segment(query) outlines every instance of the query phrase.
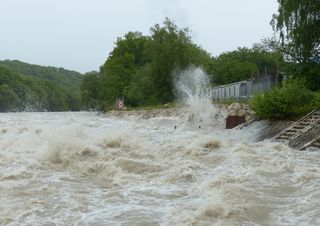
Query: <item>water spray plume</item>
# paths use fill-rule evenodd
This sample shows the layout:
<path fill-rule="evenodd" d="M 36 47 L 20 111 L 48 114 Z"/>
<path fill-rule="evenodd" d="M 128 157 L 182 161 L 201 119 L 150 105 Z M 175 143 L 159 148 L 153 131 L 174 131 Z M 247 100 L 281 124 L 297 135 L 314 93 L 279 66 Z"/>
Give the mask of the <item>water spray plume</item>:
<path fill-rule="evenodd" d="M 197 123 L 206 124 L 211 124 L 215 122 L 215 117 L 217 113 L 217 109 L 213 105 L 211 100 L 210 89 L 210 80 L 207 74 L 200 68 L 192 66 L 185 70 L 181 71 L 175 73 L 174 77 L 174 81 L 175 93 L 178 99 L 181 101 L 183 105 L 189 108 L 189 121 Z"/>

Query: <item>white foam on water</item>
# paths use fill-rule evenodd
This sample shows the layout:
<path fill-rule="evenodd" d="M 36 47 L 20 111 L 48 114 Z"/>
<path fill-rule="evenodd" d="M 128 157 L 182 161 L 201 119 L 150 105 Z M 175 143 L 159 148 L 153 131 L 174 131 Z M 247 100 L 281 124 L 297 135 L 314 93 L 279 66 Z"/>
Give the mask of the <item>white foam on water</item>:
<path fill-rule="evenodd" d="M 268 141 L 254 142 L 254 132 L 246 130 L 226 130 L 220 126 L 222 116 L 217 117 L 218 123 L 209 124 L 199 130 L 197 123 L 188 122 L 187 117 L 156 117 L 145 120 L 133 116 L 121 118 L 113 117 L 109 118 L 95 113 L 8 113 L 0 115 L 0 225 L 44 225 L 48 224 L 67 225 L 320 225 L 320 152 L 299 152 L 292 150 L 285 145 Z"/>

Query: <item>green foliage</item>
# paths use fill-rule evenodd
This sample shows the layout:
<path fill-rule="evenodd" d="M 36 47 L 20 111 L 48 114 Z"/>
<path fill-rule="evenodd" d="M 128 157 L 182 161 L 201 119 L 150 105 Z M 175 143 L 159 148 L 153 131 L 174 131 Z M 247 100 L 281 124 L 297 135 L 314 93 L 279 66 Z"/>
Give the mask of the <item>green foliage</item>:
<path fill-rule="evenodd" d="M 86 74 L 81 87 L 81 92 L 82 102 L 87 108 L 104 109 L 114 106 L 115 99 L 118 97 L 124 97 L 127 105 L 135 107 L 139 106 L 163 104 L 174 100 L 172 78 L 172 74 L 175 69 L 183 69 L 192 64 L 208 67 L 211 57 L 203 50 L 191 42 L 187 29 L 179 29 L 171 20 L 165 19 L 163 26 L 158 24 L 151 28 L 151 36 L 145 36 L 138 32 L 129 32 L 122 38 L 117 39 L 115 48 L 110 54 L 107 60 L 101 67 L 99 73 L 95 74 Z"/>
<path fill-rule="evenodd" d="M 188 35 L 188 29 L 180 29 L 170 20 L 166 19 L 162 27 L 158 24 L 151 28 L 151 41 L 146 44 L 146 51 L 151 58 L 150 68 L 150 72 L 149 76 L 153 84 L 152 88 L 154 93 L 153 97 L 161 104 L 173 101 L 174 99 L 172 79 L 172 74 L 175 69 L 186 69 L 190 64 L 201 65 L 201 62 L 197 62 L 197 56 L 203 54 L 201 48 L 195 46 Z"/>
<path fill-rule="evenodd" d="M 78 91 L 74 91 L 63 86 L 55 82 L 47 80 L 20 75 L 0 66 L 0 112 L 9 111 L 55 111 L 76 110 L 80 110 L 80 95 Z"/>
<path fill-rule="evenodd" d="M 320 15 L 320 0 L 278 0 L 279 6 L 278 13 L 273 15 L 272 25 L 275 31 L 278 31 L 281 41 L 281 46 L 279 49 L 287 61 L 291 63 L 287 65 L 285 72 L 288 75 L 294 78 L 302 78 L 306 80 L 307 87 L 314 91 L 320 89 Z"/>
<path fill-rule="evenodd" d="M 81 89 L 81 105 L 85 107 L 88 110 L 95 109 L 99 109 L 99 100 L 98 96 L 99 90 L 99 82 L 98 73 L 94 71 L 92 72 L 86 73 L 84 78 L 83 79 L 80 89 Z"/>
<path fill-rule="evenodd" d="M 174 101 L 172 77 L 174 71 L 182 70 L 191 65 L 200 66 L 210 75 L 214 84 L 218 85 L 236 82 L 267 73 L 273 75 L 283 71 L 287 77 L 298 78 L 304 76 L 306 86 L 316 91 L 320 87 L 319 68 L 319 58 L 315 58 L 311 61 L 306 63 L 286 62 L 288 54 L 291 50 L 293 42 L 289 42 L 282 46 L 276 38 L 266 39 L 250 48 L 239 48 L 234 51 L 223 53 L 216 58 L 212 57 L 205 51 L 193 43 L 188 33 L 188 29 L 180 29 L 167 18 L 162 25 L 157 24 L 150 29 L 150 36 L 145 36 L 138 32 L 129 32 L 123 37 L 117 39 L 115 48 L 101 67 L 99 72 L 86 74 L 81 87 L 82 104 L 89 109 L 99 109 L 103 110 L 114 106 L 114 102 L 117 97 L 124 97 L 126 104 L 133 107 L 151 105 L 159 105 Z M 314 106 L 309 100 L 314 100 L 314 94 L 296 82 L 287 83 L 284 87 L 275 89 L 262 95 L 256 95 L 253 100 L 258 113 L 263 117 L 279 118 L 294 117 L 304 113 Z M 274 21 L 278 20 L 278 29 L 283 29 L 279 19 L 285 14 L 280 14 Z M 300 88 L 302 92 L 295 94 Z M 280 4 L 287 2 L 283 0 Z"/>
<path fill-rule="evenodd" d="M 314 105 L 316 109 L 320 109 L 320 92 L 315 92 L 314 94 L 314 98 L 312 103 L 313 105 L 313 107 Z"/>
<path fill-rule="evenodd" d="M 288 53 L 294 61 L 302 62 L 306 63 L 312 61 L 314 57 L 319 58 L 320 52 L 320 19 L 319 15 L 320 9 L 320 0 L 278 0 L 279 6 L 278 13 L 273 15 L 272 23 L 275 30 L 280 32 L 280 36 L 283 42 L 287 44 L 289 48 L 289 52 Z"/>
<path fill-rule="evenodd" d="M 46 80 L 53 81 L 65 87 L 71 88 L 71 89 L 75 90 L 79 89 L 83 75 L 77 72 L 64 69 L 65 68 L 48 67 L 30 64 L 15 60 L 5 60 L 0 62 L 0 66 L 6 68 L 11 71 L 21 75 L 34 78 L 38 78 Z"/>
<path fill-rule="evenodd" d="M 257 44 L 252 48 L 240 48 L 234 51 L 223 53 L 215 59 L 211 61 L 209 73 L 213 75 L 213 82 L 218 85 L 231 83 L 250 78 L 266 72 L 270 74 L 277 74 L 278 66 L 282 63 L 282 58 L 275 52 L 266 50 L 266 46 L 262 44 Z"/>
<path fill-rule="evenodd" d="M 304 79 L 306 82 L 306 86 L 310 89 L 314 91 L 320 90 L 320 62 L 318 63 L 287 63 L 286 67 L 285 68 L 285 74 L 290 76 L 291 78 L 296 79 Z"/>
<path fill-rule="evenodd" d="M 67 110 L 75 111 L 79 111 L 81 108 L 81 102 L 80 91 L 72 91 L 66 90 L 65 92 L 65 96 L 64 96 L 67 108 Z"/>
<path fill-rule="evenodd" d="M 167 18 L 162 25 L 157 24 L 150 29 L 151 33 L 150 36 L 145 36 L 138 32 L 129 32 L 123 37 L 117 39 L 115 48 L 110 54 L 106 61 L 101 67 L 99 72 L 94 74 L 86 74 L 81 87 L 81 91 L 82 103 L 89 109 L 104 109 L 113 107 L 116 97 L 124 97 L 127 106 L 137 107 L 140 106 L 165 104 L 174 100 L 173 87 L 173 72 L 185 69 L 191 65 L 202 67 L 211 76 L 213 83 L 217 85 L 231 83 L 250 78 L 253 76 L 266 73 L 277 74 L 279 67 L 283 65 L 283 58 L 275 48 L 272 40 L 268 40 L 256 45 L 252 48 L 239 48 L 238 50 L 224 53 L 216 58 L 210 56 L 205 50 L 193 43 L 188 33 L 188 28 L 180 29 L 171 21 Z"/>
<path fill-rule="evenodd" d="M 125 96 L 130 100 L 129 104 L 133 107 L 140 106 L 151 105 L 157 103 L 157 99 L 154 90 L 154 86 L 152 77 L 152 73 L 150 64 L 143 66 L 137 73 L 133 75 L 130 86 L 125 90 L 124 91 Z"/>
<path fill-rule="evenodd" d="M 125 90 L 128 90 L 130 86 L 132 77 L 137 71 L 141 67 L 147 62 L 149 61 L 148 56 L 144 53 L 145 48 L 145 44 L 148 38 L 137 32 L 129 32 L 122 38 L 118 38 L 115 49 L 111 52 L 106 62 L 101 68 L 98 79 L 98 83 L 99 83 L 97 92 L 98 94 L 98 102 L 100 103 L 102 110 L 108 106 L 114 105 L 115 99 L 118 97 L 125 96 Z M 84 80 L 85 83 L 88 80 Z"/>
<path fill-rule="evenodd" d="M 282 87 L 276 87 L 271 90 L 266 92 L 262 94 L 257 94 L 252 98 L 251 103 L 258 116 L 262 118 L 273 119 L 294 119 L 303 115 L 320 106 L 320 101 L 319 95 L 314 93 L 307 88 L 301 80 L 293 80 L 288 82 Z"/>
<path fill-rule="evenodd" d="M 20 101 L 19 97 L 16 94 L 12 88 L 7 85 L 3 84 L 4 85 L 0 85 L 0 112 L 13 111 L 17 109 Z"/>

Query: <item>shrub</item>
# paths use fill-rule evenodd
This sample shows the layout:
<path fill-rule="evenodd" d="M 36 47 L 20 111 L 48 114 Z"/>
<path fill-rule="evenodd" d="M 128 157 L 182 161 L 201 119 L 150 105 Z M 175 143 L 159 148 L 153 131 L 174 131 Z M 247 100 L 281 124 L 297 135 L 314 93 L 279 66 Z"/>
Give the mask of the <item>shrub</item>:
<path fill-rule="evenodd" d="M 292 80 L 287 82 L 281 87 L 274 87 L 273 89 L 262 94 L 255 94 L 251 101 L 251 105 L 256 112 L 258 116 L 262 118 L 273 119 L 295 119 L 307 113 L 316 108 L 320 107 L 320 94 L 314 93 L 305 87 L 304 82 L 300 80 Z"/>

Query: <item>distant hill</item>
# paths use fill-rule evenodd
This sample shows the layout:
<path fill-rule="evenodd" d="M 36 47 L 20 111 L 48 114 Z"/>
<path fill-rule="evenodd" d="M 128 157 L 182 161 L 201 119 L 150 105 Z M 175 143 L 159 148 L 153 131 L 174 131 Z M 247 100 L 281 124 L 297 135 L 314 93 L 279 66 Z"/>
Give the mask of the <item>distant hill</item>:
<path fill-rule="evenodd" d="M 61 68 L 40 66 L 30 64 L 15 60 L 6 60 L 4 61 L 0 61 L 0 112 L 21 111 L 77 111 L 81 109 L 80 96 L 80 87 L 81 81 L 84 76 L 80 73 Z"/>
<path fill-rule="evenodd" d="M 34 77 L 46 80 L 53 81 L 65 87 L 73 89 L 79 89 L 81 81 L 84 75 L 78 72 L 64 69 L 65 68 L 60 68 L 48 66 L 42 66 L 38 65 L 30 64 L 16 60 L 5 60 L 0 62 L 0 66 L 4 67 L 11 71 L 19 74 L 23 76 L 27 76 Z"/>

